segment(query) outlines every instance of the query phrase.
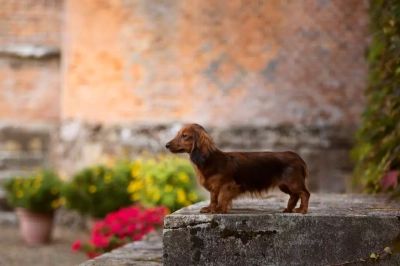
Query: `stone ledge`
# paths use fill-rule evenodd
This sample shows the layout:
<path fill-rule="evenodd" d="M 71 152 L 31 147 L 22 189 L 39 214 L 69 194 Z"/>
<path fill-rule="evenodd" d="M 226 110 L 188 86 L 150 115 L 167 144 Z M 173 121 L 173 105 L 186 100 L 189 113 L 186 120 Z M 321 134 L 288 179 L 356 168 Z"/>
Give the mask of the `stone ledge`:
<path fill-rule="evenodd" d="M 312 194 L 308 215 L 280 213 L 287 201 L 287 197 L 283 194 L 274 194 L 265 199 L 240 199 L 234 203 L 231 213 L 224 215 L 217 214 L 213 215 L 199 214 L 199 209 L 207 203 L 202 202 L 180 210 L 166 217 L 164 226 L 163 239 L 164 246 L 163 261 L 165 265 L 325 265 L 342 264 L 348 261 L 355 261 L 361 258 L 368 258 L 371 252 L 380 252 L 400 235 L 400 202 L 387 202 L 385 198 L 359 195 Z M 381 265 L 400 265 L 400 255 L 396 254 L 384 260 L 380 261 Z"/>
<path fill-rule="evenodd" d="M 143 266 L 158 266 L 162 265 L 162 244 L 161 237 L 160 233 L 150 233 L 144 240 L 136 242 L 130 243 L 120 248 L 113 250 L 112 252 L 106 253 L 94 259 L 85 262 L 79 265 L 81 266 L 125 266 L 134 266 L 138 265 Z"/>

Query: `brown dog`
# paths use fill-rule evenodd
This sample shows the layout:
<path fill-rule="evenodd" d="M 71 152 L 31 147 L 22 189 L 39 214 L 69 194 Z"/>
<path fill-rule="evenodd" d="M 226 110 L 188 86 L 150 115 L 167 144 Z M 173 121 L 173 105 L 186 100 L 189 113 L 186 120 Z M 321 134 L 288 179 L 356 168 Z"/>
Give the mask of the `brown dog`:
<path fill-rule="evenodd" d="M 190 124 L 183 127 L 178 133 L 175 138 L 166 144 L 166 148 L 175 153 L 189 153 L 191 160 L 195 167 L 200 182 L 210 193 L 210 205 L 201 209 L 201 213 L 226 213 L 230 207 L 232 200 L 241 194 L 246 192 L 255 193 L 266 191 L 271 187 L 278 186 L 281 191 L 290 195 L 287 207 L 283 212 L 290 212 L 307 213 L 310 194 L 305 185 L 305 179 L 307 175 L 307 166 L 303 159 L 297 154 L 291 151 L 279 152 L 224 152 L 218 149 L 203 127 L 197 124 Z M 300 197 L 301 203 L 299 208 L 294 209 Z"/>

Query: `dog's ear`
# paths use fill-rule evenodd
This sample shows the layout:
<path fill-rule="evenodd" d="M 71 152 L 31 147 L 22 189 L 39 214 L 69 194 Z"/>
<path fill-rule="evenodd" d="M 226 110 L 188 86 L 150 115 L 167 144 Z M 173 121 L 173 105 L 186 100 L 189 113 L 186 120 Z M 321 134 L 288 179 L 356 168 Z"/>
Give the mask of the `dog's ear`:
<path fill-rule="evenodd" d="M 206 159 L 206 158 L 197 147 L 195 147 L 190 154 L 190 158 L 193 163 L 199 166 L 202 166 L 204 163 Z"/>
<path fill-rule="evenodd" d="M 199 126 L 195 132 L 194 136 L 194 140 L 191 154 L 191 158 L 193 162 L 201 165 L 206 159 L 213 150 L 215 150 L 215 146 L 212 139 L 210 137 L 204 129 L 203 127 Z"/>

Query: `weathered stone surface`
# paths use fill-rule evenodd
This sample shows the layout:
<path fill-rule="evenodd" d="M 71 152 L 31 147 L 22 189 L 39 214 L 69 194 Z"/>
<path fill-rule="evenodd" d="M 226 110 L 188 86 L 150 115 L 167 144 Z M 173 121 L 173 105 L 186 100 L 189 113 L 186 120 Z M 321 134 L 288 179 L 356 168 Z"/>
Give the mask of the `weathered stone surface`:
<path fill-rule="evenodd" d="M 237 0 L 172 0 L 168 1 L 136 0 L 97 1 L 87 0 L 67 0 L 65 7 L 65 34 L 63 50 L 65 57 L 64 71 L 65 83 L 62 100 L 63 118 L 111 124 L 136 122 L 171 123 L 178 121 L 194 121 L 215 126 L 242 124 L 258 125 L 303 124 L 310 126 L 343 125 L 355 125 L 362 110 L 363 96 L 367 73 L 367 63 L 364 55 L 368 42 L 368 0 L 331 1 L 327 0 L 288 1 L 274 0 L 247 1 Z"/>
<path fill-rule="evenodd" d="M 138 266 L 157 266 L 162 265 L 161 258 L 162 260 L 162 244 L 161 237 L 159 233 L 150 233 L 144 240 L 136 242 L 131 243 L 126 245 L 121 248 L 116 249 L 109 253 L 104 254 L 96 258 L 80 264 L 80 266 Z"/>
<path fill-rule="evenodd" d="M 164 249 L 163 254 L 163 265 L 334 265 L 369 257 L 372 252 L 379 253 L 397 237 L 400 237 L 400 202 L 387 202 L 384 198 L 356 195 L 322 194 L 312 194 L 308 215 L 281 213 L 288 199 L 282 194 L 272 194 L 272 196 L 262 199 L 241 199 L 234 202 L 232 211 L 225 215 L 215 215 L 199 214 L 199 210 L 205 203 L 199 203 L 180 210 L 166 217 L 163 236 Z M 396 254 L 379 262 L 382 265 L 400 265 L 400 254 Z"/>
<path fill-rule="evenodd" d="M 29 172 L 36 169 L 49 167 L 51 160 L 51 149 L 52 141 L 51 132 L 55 132 L 54 127 L 38 126 L 32 126 L 26 127 L 20 126 L 0 125 L 0 182 L 1 184 L 1 179 Z"/>
<path fill-rule="evenodd" d="M 0 121 L 20 125 L 26 123 L 55 123 L 60 116 L 61 89 L 60 82 L 61 78 L 60 63 L 61 31 L 63 0 L 26 0 L 22 1 L 8 0 L 0 0 Z"/>

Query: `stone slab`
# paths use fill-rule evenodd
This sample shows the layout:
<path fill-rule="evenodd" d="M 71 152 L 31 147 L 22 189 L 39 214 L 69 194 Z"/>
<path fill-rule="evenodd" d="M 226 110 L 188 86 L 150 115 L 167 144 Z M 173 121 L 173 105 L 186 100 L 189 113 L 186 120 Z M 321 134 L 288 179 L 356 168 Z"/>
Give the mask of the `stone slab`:
<path fill-rule="evenodd" d="M 361 195 L 347 195 L 331 194 L 311 195 L 309 214 L 305 215 L 281 213 L 288 199 L 285 194 L 273 194 L 263 199 L 240 199 L 234 202 L 232 211 L 227 214 L 199 214 L 199 209 L 208 202 L 202 202 L 180 210 L 166 217 L 164 222 L 163 243 L 163 261 L 165 265 L 340 265 L 350 262 L 356 262 L 360 263 L 360 259 L 367 259 L 372 252 L 381 253 L 386 246 L 390 246 L 395 239 L 400 237 L 400 202 L 389 202 L 386 198 Z M 379 261 L 380 265 L 400 265 L 400 254 L 395 254 Z"/>
<path fill-rule="evenodd" d="M 162 265 L 162 248 L 161 233 L 150 233 L 144 240 L 130 243 L 120 248 L 113 250 L 112 252 L 106 253 L 94 259 L 85 262 L 79 265 L 81 266 L 134 266 L 138 265 L 143 266 L 158 266 Z"/>

